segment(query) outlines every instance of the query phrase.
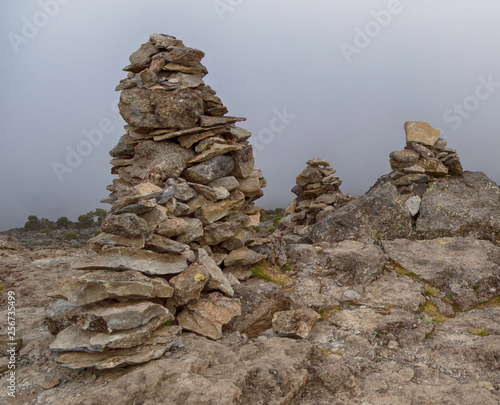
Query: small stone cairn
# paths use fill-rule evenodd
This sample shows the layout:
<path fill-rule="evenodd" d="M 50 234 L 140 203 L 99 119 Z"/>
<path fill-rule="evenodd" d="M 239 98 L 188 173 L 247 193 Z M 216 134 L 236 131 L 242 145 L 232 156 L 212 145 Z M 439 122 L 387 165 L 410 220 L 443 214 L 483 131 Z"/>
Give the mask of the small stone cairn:
<path fill-rule="evenodd" d="M 339 188 L 342 182 L 339 178 L 332 175 L 337 171 L 331 167 L 329 162 L 319 158 L 315 158 L 307 161 L 307 167 L 296 177 L 296 185 L 291 191 L 298 196 L 293 200 L 285 211 L 286 216 L 279 222 L 279 229 L 286 233 L 290 231 L 295 234 L 300 235 L 305 235 L 312 226 L 332 212 L 353 199 L 346 193 L 342 193 Z"/>
<path fill-rule="evenodd" d="M 233 285 L 238 282 L 228 270 L 235 267 L 252 265 L 266 258 L 265 254 L 258 253 L 259 245 L 254 228 L 260 221 L 260 209 L 253 202 L 263 195 L 261 188 L 266 185 L 261 171 L 254 168 L 253 149 L 247 141 L 252 133 L 234 125 L 245 118 L 224 116 L 228 111 L 214 91 L 202 81 L 208 70 L 200 63 L 205 53 L 188 47 L 172 36 L 153 34 L 148 42 L 130 56 L 131 64 L 124 69 L 129 74 L 115 89 L 121 92 L 119 110 L 127 124 L 125 133 L 111 152 L 112 173 L 119 175 L 107 189 L 112 193 L 104 202 L 112 204 L 109 216 L 103 221 L 100 234 L 89 241 L 96 255 L 76 261 L 72 268 L 82 271 L 80 276 L 60 280 L 49 295 L 59 299 L 46 309 L 50 332 L 58 334 L 50 348 L 57 362 L 64 366 L 77 369 L 90 367 L 105 369 L 146 362 L 160 357 L 174 345 L 181 330 L 193 331 L 213 339 L 222 337 L 222 326 L 241 313 L 241 303 L 233 297 Z"/>
<path fill-rule="evenodd" d="M 444 177 L 448 175 L 460 175 L 464 173 L 456 150 L 447 148 L 447 141 L 440 137 L 440 130 L 434 128 L 424 122 L 415 122 L 409 121 L 404 124 L 406 135 L 406 145 L 404 150 L 390 153 L 390 161 L 391 167 L 394 171 L 389 175 L 395 185 L 399 187 L 409 186 L 416 183 L 428 183 L 439 177 Z"/>
<path fill-rule="evenodd" d="M 424 122 L 409 121 L 404 124 L 406 136 L 406 147 L 401 151 L 395 151 L 390 154 L 390 165 L 393 170 L 389 175 L 390 180 L 395 184 L 402 195 L 406 205 L 413 216 L 417 215 L 423 194 L 427 188 L 427 184 L 436 179 L 452 175 L 458 176 L 463 174 L 463 169 L 456 150 L 447 148 L 447 141 L 439 136 L 441 131 Z"/>

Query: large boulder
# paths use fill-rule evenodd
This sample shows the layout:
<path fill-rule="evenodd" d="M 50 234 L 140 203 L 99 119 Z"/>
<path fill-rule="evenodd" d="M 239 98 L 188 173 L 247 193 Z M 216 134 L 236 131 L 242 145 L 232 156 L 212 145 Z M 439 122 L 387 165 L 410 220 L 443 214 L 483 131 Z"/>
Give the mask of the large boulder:
<path fill-rule="evenodd" d="M 339 208 L 330 215 L 316 224 L 309 235 L 309 239 L 314 242 L 324 241 L 335 242 L 351 239 L 363 242 L 371 241 L 388 240 L 411 237 L 413 233 L 412 226 L 412 217 L 396 187 L 384 176 L 364 195 Z"/>
<path fill-rule="evenodd" d="M 490 240 L 497 243 L 500 238 L 500 188 L 482 172 L 466 172 L 461 176 L 437 179 L 435 183 L 431 183 L 423 196 L 416 228 L 418 238 L 429 239 L 446 236 L 473 236 L 477 238 Z"/>
<path fill-rule="evenodd" d="M 485 240 L 476 240 L 469 238 L 442 238 L 433 240 L 413 241 L 402 239 L 382 242 L 383 247 L 389 257 L 401 271 L 437 288 L 463 310 L 469 310 L 481 303 L 489 300 L 497 296 L 500 289 L 500 248 Z"/>

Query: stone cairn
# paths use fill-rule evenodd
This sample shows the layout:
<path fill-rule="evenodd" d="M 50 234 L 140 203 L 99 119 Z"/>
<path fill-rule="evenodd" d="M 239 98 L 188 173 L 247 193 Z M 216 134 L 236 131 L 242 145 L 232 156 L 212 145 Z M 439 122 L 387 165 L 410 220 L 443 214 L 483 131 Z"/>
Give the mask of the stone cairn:
<path fill-rule="evenodd" d="M 424 122 L 409 121 L 404 124 L 406 136 L 406 145 L 403 151 L 393 151 L 390 155 L 390 164 L 393 171 L 389 174 L 389 178 L 396 186 L 405 199 L 405 203 L 414 217 L 418 213 L 422 197 L 428 183 L 433 181 L 437 178 L 445 177 L 449 175 L 463 175 L 463 169 L 456 150 L 447 148 L 447 141 L 440 137 L 441 131 Z"/>
<path fill-rule="evenodd" d="M 286 216 L 279 222 L 279 229 L 286 232 L 290 231 L 295 234 L 300 235 L 305 235 L 309 230 L 311 225 L 313 225 L 341 206 L 352 200 L 350 196 L 341 192 L 339 188 L 342 182 L 339 178 L 332 176 L 337 171 L 331 167 L 329 162 L 319 158 L 315 158 L 307 161 L 307 167 L 296 177 L 296 186 L 292 188 L 292 192 L 298 196 L 292 201 L 285 211 Z"/>
<path fill-rule="evenodd" d="M 193 331 L 213 339 L 222 337 L 222 327 L 241 312 L 240 300 L 233 299 L 233 285 L 238 282 L 230 272 L 233 267 L 252 265 L 266 258 L 253 227 L 260 223 L 260 209 L 252 202 L 263 195 L 261 188 L 266 186 L 261 171 L 254 169 L 253 151 L 247 140 L 252 134 L 234 124 L 245 119 L 225 116 L 228 111 L 216 94 L 202 79 L 208 72 L 201 62 L 204 52 L 187 47 L 173 36 L 155 34 L 130 57 L 131 64 L 124 69 L 129 74 L 117 87 L 121 92 L 119 110 L 127 124 L 125 133 L 111 152 L 112 173 L 119 175 L 107 189 L 112 193 L 105 201 L 112 204 L 109 216 L 103 221 L 100 234 L 89 241 L 96 254 L 73 263 L 74 270 L 83 270 L 80 276 L 60 280 L 49 295 L 59 299 L 47 309 L 48 328 L 57 336 L 50 348 L 57 362 L 69 368 L 93 367 L 103 369 L 144 362 L 158 358 L 171 348 L 181 330 Z"/>

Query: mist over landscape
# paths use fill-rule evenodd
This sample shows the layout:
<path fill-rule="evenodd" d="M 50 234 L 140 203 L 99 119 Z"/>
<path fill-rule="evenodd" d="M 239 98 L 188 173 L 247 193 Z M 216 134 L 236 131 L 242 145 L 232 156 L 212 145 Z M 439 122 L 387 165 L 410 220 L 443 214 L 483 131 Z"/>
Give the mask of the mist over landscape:
<path fill-rule="evenodd" d="M 500 5 L 492 0 L 475 3 L 463 1 L 359 1 L 352 3 L 317 0 L 313 2 L 299 1 L 162 1 L 126 2 L 116 0 L 83 2 L 56 0 L 24 1 L 5 0 L 0 6 L 2 75 L 1 119 L 4 126 L 1 153 L 1 230 L 22 226 L 29 214 L 54 220 L 64 215 L 73 220 L 96 207 L 109 208 L 98 202 L 108 195 L 106 187 L 112 180 L 109 150 L 116 145 L 125 124 L 116 107 L 119 94 L 113 89 L 127 74 L 122 71 L 133 48 L 138 48 L 154 32 L 177 36 L 188 46 L 205 51 L 203 62 L 210 73 L 204 78 L 229 109 L 229 115 L 248 118 L 241 126 L 251 131 L 256 163 L 268 181 L 259 205 L 264 208 L 286 207 L 294 197 L 290 191 L 309 158 L 320 157 L 330 162 L 343 182 L 341 190 L 357 196 L 366 192 L 379 176 L 390 171 L 388 154 L 405 146 L 403 124 L 407 121 L 424 121 L 441 130 L 450 148 L 458 150 L 464 169 L 485 172 L 494 182 L 500 182 L 499 159 L 500 56 L 492 42 L 500 35 L 497 19 Z"/>

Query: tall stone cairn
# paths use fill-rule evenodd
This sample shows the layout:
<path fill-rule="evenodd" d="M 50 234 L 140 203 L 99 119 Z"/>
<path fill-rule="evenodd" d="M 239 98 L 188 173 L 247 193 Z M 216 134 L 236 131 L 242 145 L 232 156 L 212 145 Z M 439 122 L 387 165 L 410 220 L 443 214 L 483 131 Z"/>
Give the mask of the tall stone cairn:
<path fill-rule="evenodd" d="M 393 171 L 390 175 L 391 179 L 397 187 L 407 187 L 416 184 L 423 184 L 428 183 L 439 177 L 444 177 L 448 175 L 463 175 L 463 169 L 456 150 L 447 148 L 447 141 L 440 137 L 440 130 L 433 128 L 429 124 L 424 122 L 409 121 L 404 124 L 404 128 L 406 133 L 406 145 L 404 150 L 390 153 L 390 164 Z"/>
<path fill-rule="evenodd" d="M 329 162 L 319 158 L 315 158 L 307 161 L 307 167 L 296 177 L 296 184 L 291 191 L 298 196 L 290 204 L 285 211 L 286 216 L 279 222 L 279 229 L 285 233 L 290 232 L 297 235 L 306 235 L 312 226 L 341 206 L 352 200 L 352 197 L 347 193 L 342 193 L 339 188 L 342 182 L 338 177 L 333 176 L 337 170 L 332 168 Z"/>
<path fill-rule="evenodd" d="M 47 310 L 50 331 L 58 334 L 50 348 L 57 362 L 69 368 L 93 367 L 103 369 L 141 363 L 158 358 L 173 346 L 181 330 L 193 331 L 213 339 L 222 337 L 222 327 L 241 312 L 240 301 L 233 298 L 233 285 L 239 282 L 223 268 L 250 265 L 265 259 L 266 255 L 258 253 L 259 245 L 254 228 L 260 221 L 260 209 L 253 202 L 261 196 L 265 181 L 260 170 L 255 169 L 252 147 L 247 141 L 252 133 L 234 125 L 245 118 L 224 116 L 228 111 L 214 91 L 202 81 L 208 70 L 201 64 L 204 52 L 187 47 L 173 36 L 155 34 L 129 57 L 131 64 L 124 69 L 129 74 L 115 89 L 121 92 L 119 110 L 126 123 L 125 133 L 111 152 L 112 173 L 119 175 L 107 189 L 112 193 L 104 202 L 111 203 L 110 215 L 103 221 L 100 234 L 89 241 L 96 255 L 75 262 L 72 267 L 82 271 L 80 276 L 60 280 L 49 295 L 58 299 Z"/>

